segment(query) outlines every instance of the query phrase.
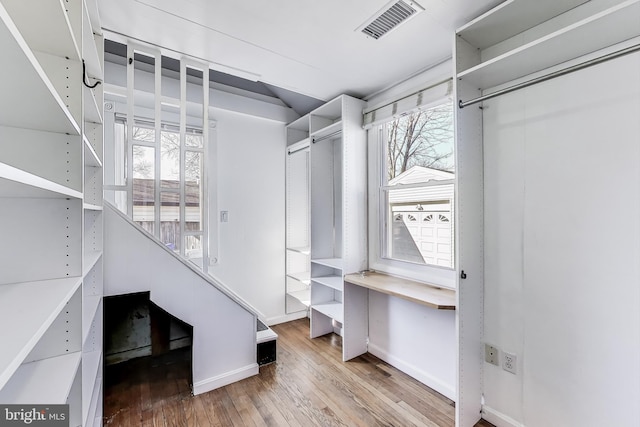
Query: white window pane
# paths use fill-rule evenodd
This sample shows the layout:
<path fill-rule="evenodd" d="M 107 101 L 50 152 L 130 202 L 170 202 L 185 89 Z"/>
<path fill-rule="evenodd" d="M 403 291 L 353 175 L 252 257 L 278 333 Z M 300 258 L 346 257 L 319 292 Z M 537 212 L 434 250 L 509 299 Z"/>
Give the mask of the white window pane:
<path fill-rule="evenodd" d="M 204 147 L 203 142 L 203 137 L 201 133 L 201 132 L 192 131 L 188 131 L 185 136 L 185 145 L 186 147 L 197 148 L 202 148 Z"/>
<path fill-rule="evenodd" d="M 180 173 L 180 134 L 176 132 L 166 131 L 162 131 L 161 136 L 161 163 L 160 167 L 161 175 L 161 186 L 178 190 L 179 187 Z"/>
<path fill-rule="evenodd" d="M 393 120 L 386 125 L 386 139 L 387 179 L 390 185 L 402 175 L 405 181 L 418 182 L 424 182 L 429 179 L 438 179 L 437 171 L 454 172 L 454 159 L 453 150 L 454 146 L 453 129 L 453 104 L 447 104 L 427 110 L 420 110 Z M 424 167 L 429 173 L 417 174 Z"/>
<path fill-rule="evenodd" d="M 384 138 L 381 147 L 385 158 L 382 181 L 383 185 L 381 212 L 385 212 L 386 223 L 382 237 L 383 257 L 418 264 L 436 265 L 453 268 L 454 255 L 452 215 L 453 211 L 454 185 L 450 182 L 455 178 L 453 124 L 453 105 L 449 103 L 427 110 L 419 110 L 391 121 L 383 126 Z M 436 181 L 448 181 L 440 185 L 431 185 Z"/>
<path fill-rule="evenodd" d="M 193 235 L 189 236 L 185 236 L 185 257 L 191 262 L 201 269 L 203 268 L 203 259 L 202 240 L 202 236 L 198 235 Z"/>
<path fill-rule="evenodd" d="M 187 151 L 185 154 L 185 200 L 186 205 L 185 210 L 185 222 L 186 230 L 191 231 L 202 231 L 202 209 L 203 205 L 202 200 L 203 196 L 202 191 L 202 175 L 203 169 L 202 154 L 198 152 Z"/>
<path fill-rule="evenodd" d="M 179 253 L 181 239 L 180 224 L 180 194 L 171 192 L 160 192 L 160 198 L 161 202 L 160 209 L 160 239 L 168 248 Z"/>
<path fill-rule="evenodd" d="M 147 231 L 153 234 L 155 217 L 154 213 L 155 199 L 155 160 L 155 149 L 150 147 L 135 145 L 132 147 L 133 153 L 132 163 L 133 167 L 133 220 Z"/>

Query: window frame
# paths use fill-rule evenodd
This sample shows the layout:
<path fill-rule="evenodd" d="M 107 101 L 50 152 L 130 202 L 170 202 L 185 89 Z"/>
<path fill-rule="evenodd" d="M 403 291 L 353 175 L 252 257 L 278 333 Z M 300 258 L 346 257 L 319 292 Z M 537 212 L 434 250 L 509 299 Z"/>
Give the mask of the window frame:
<path fill-rule="evenodd" d="M 454 246 L 452 255 L 453 259 L 453 268 L 400 260 L 386 257 L 384 244 L 385 239 L 388 204 L 385 200 L 386 173 L 386 154 L 384 130 L 385 123 L 377 123 L 367 129 L 368 151 L 368 205 L 369 227 L 368 237 L 369 243 L 369 268 L 375 270 L 402 277 L 451 289 L 456 289 L 455 231 L 452 242 Z M 451 211 L 452 225 L 455 229 L 455 212 L 454 197 L 449 201 L 452 207 Z M 430 104 L 432 106 L 453 101 L 447 97 Z M 456 191 L 456 186 L 454 182 L 454 196 Z M 395 119 L 390 117 L 389 121 Z M 418 109 L 413 109 L 410 113 Z"/>

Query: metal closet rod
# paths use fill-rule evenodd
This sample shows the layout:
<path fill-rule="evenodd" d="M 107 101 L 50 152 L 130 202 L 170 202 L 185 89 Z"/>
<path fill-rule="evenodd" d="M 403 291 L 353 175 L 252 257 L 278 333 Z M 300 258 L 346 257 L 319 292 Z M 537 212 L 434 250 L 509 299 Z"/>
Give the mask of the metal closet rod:
<path fill-rule="evenodd" d="M 308 144 L 303 146 L 296 149 L 292 150 L 291 149 L 287 150 L 287 154 L 290 155 L 295 153 L 309 148 Z"/>
<path fill-rule="evenodd" d="M 333 138 L 333 137 L 342 133 L 342 130 L 339 130 L 334 132 L 318 138 L 312 138 L 312 143 L 314 143 L 319 142 L 324 140 Z"/>
<path fill-rule="evenodd" d="M 561 76 L 595 65 L 635 52 L 640 50 L 640 44 L 639 44 L 610 53 L 597 58 L 544 75 L 515 85 L 466 101 L 459 100 L 458 105 L 460 109 L 477 103 L 503 95 L 523 88 L 549 80 Z"/>

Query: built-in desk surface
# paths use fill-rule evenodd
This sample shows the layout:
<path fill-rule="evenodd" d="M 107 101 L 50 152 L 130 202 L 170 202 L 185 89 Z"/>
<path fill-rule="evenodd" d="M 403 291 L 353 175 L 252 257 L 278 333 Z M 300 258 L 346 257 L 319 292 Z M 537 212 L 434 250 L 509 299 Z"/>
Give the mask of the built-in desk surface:
<path fill-rule="evenodd" d="M 455 291 L 438 287 L 433 285 L 426 284 L 376 272 L 368 272 L 364 274 L 350 274 L 345 276 L 345 282 L 353 284 L 383 293 L 402 298 L 430 307 L 443 310 L 455 310 L 456 306 L 456 298 Z"/>

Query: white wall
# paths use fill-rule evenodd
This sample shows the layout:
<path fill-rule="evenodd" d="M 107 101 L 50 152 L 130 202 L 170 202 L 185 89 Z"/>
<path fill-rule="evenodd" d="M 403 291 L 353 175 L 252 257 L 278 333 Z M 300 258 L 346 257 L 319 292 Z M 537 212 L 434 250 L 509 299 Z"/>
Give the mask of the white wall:
<path fill-rule="evenodd" d="M 456 345 L 455 311 L 433 309 L 399 298 L 369 290 L 369 352 L 384 360 L 451 399 L 455 401 L 456 363 L 455 349 Z"/>
<path fill-rule="evenodd" d="M 484 340 L 518 356 L 516 376 L 490 364 L 484 364 L 484 390 L 486 418 L 499 425 L 556 426 L 640 426 L 640 232 L 640 54 L 635 54 L 491 100 L 484 105 L 485 187 L 485 283 Z"/>
<path fill-rule="evenodd" d="M 285 314 L 285 200 L 285 158 L 284 123 L 262 119 L 214 108 L 211 119 L 217 121 L 218 160 L 209 164 L 211 174 L 217 171 L 218 187 L 218 211 L 228 211 L 229 219 L 227 223 L 219 223 L 219 263 L 210 267 L 209 272 L 257 309 L 270 324 L 281 322 Z M 213 213 L 212 219 L 220 216 Z"/>

